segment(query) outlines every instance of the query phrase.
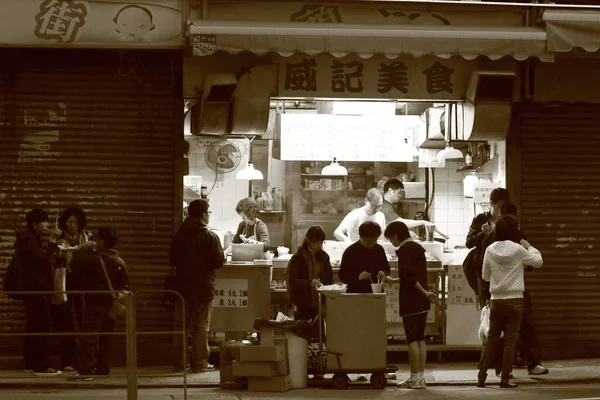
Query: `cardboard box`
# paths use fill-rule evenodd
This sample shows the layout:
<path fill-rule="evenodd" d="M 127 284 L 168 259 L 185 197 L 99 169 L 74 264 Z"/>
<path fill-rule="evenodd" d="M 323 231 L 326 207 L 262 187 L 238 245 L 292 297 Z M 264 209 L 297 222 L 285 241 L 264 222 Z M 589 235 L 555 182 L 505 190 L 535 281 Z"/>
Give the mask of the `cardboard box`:
<path fill-rule="evenodd" d="M 276 362 L 276 376 L 284 376 L 289 375 L 290 371 L 289 365 L 288 346 L 288 339 L 284 337 L 273 337 L 274 344 L 278 347 L 283 347 L 284 351 L 284 359 Z"/>
<path fill-rule="evenodd" d="M 282 392 L 289 391 L 291 387 L 290 377 L 289 376 L 278 376 L 270 378 L 252 377 L 248 377 L 248 390 L 252 392 Z"/>
<path fill-rule="evenodd" d="M 282 328 L 277 328 L 268 327 L 260 329 L 260 341 L 261 345 L 274 345 L 274 337 L 286 337 L 286 330 Z"/>
<path fill-rule="evenodd" d="M 284 346 L 267 345 L 261 345 L 257 346 L 252 346 L 244 347 L 240 348 L 240 361 L 245 362 L 251 362 L 256 361 L 260 362 L 265 361 L 271 361 L 273 362 L 285 360 L 286 350 Z"/>
<path fill-rule="evenodd" d="M 274 362 L 245 362 L 234 360 L 233 363 L 233 377 L 272 377 L 276 375 L 276 366 Z"/>

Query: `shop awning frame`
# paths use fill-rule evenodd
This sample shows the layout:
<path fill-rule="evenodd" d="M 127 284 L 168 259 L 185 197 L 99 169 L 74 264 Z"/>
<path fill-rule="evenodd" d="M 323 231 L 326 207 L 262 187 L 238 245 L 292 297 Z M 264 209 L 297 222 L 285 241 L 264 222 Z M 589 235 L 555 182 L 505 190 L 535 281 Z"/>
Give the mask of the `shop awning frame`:
<path fill-rule="evenodd" d="M 395 58 L 405 53 L 417 57 L 431 55 L 443 58 L 459 56 L 470 60 L 482 55 L 494 60 L 509 56 L 521 61 L 531 57 L 536 57 L 543 61 L 553 61 L 553 54 L 546 52 L 546 30 L 540 27 L 473 27 L 457 26 L 334 24 L 223 21 L 196 20 L 191 23 L 189 30 L 190 35 L 214 36 L 216 50 L 232 53 L 248 51 L 258 54 L 273 52 L 286 56 L 301 52 L 310 55 L 329 53 L 337 57 L 355 54 L 362 58 L 368 58 L 376 54 L 382 54 L 389 58 Z"/>
<path fill-rule="evenodd" d="M 543 13 L 542 18 L 546 23 L 548 50 L 552 52 L 569 52 L 577 48 L 581 48 L 588 52 L 597 52 L 600 48 L 600 11 L 578 10 L 547 10 Z"/>

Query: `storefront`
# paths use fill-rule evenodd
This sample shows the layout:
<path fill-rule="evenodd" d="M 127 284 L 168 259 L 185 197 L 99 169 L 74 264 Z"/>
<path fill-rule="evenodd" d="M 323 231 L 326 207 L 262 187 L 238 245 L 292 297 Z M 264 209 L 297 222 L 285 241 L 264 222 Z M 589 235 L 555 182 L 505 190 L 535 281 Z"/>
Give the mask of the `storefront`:
<path fill-rule="evenodd" d="M 73 2 L 14 1 L 12 15 L 2 14 L 1 40 L 7 48 L 0 50 L 0 197 L 0 270 L 4 271 L 11 257 L 16 232 L 25 229 L 25 213 L 33 207 L 43 207 L 50 215 L 51 226 L 67 207 L 80 207 L 87 213 L 89 229 L 94 232 L 101 226 L 112 226 L 120 232 L 119 252 L 128 265 L 132 290 L 161 288 L 169 268 L 168 251 L 172 234 L 181 221 L 181 187 L 174 182 L 182 172 L 181 102 L 182 18 L 181 1 L 173 1 L 172 7 L 154 5 L 142 7 L 91 1 L 73 6 Z M 162 308 L 159 296 L 141 298 L 138 304 L 138 330 L 162 331 L 171 329 L 171 318 Z M 23 330 L 22 304 L 1 296 L 0 301 L 2 312 L 0 331 L 9 332 Z M 148 31 L 129 34 L 116 25 L 119 18 L 152 19 Z M 20 340 L 3 339 L 2 346 Z M 165 336 L 157 340 L 169 341 Z"/>
<path fill-rule="evenodd" d="M 271 161 L 284 171 L 286 224 L 285 246 L 293 250 L 301 242 L 308 225 L 319 224 L 325 227 L 329 240 L 333 240 L 332 232 L 348 209 L 363 204 L 365 192 L 384 176 L 414 175 L 418 183 L 427 183 L 425 193 L 406 202 L 406 218 L 413 218 L 418 211 L 427 211 L 432 221 L 451 236 L 448 248 L 463 244 L 469 224 L 476 210 L 472 200 L 465 198 L 462 185 L 465 174 L 483 174 L 488 181 L 503 187 L 507 182 L 504 138 L 508 132 L 513 102 L 521 100 L 522 60 L 535 59 L 550 62 L 554 56 L 546 51 L 546 34 L 543 28 L 522 26 L 526 12 L 518 8 L 498 7 L 446 6 L 425 11 L 412 4 L 383 9 L 372 5 L 309 5 L 300 3 L 244 2 L 209 2 L 188 29 L 195 56 L 184 62 L 184 94 L 191 99 L 201 91 L 204 102 L 210 103 L 209 94 L 214 87 L 238 84 L 233 95 L 223 108 L 221 128 L 207 123 L 191 124 L 188 133 L 220 135 L 241 134 L 251 138 L 274 139 Z M 369 122 L 345 121 L 346 132 L 342 132 L 336 124 L 325 119 L 338 116 L 333 110 L 339 100 L 376 102 L 383 106 L 393 103 L 389 117 L 405 116 L 420 119 L 434 105 L 449 104 L 450 139 L 465 152 L 472 145 L 474 154 L 480 143 L 489 145 L 473 169 L 463 170 L 464 161 L 436 164 L 435 155 L 444 148 L 448 137 L 433 134 L 426 122 L 423 132 L 408 123 L 396 137 L 386 136 L 385 117 L 371 115 Z M 315 200 L 314 190 L 329 190 L 328 186 L 315 188 L 312 184 L 324 184 L 315 176 L 335 155 L 328 152 L 337 141 L 345 142 L 348 153 L 337 157 L 363 179 L 343 182 L 343 194 L 337 200 Z M 460 282 L 448 286 L 448 299 L 456 312 L 469 307 L 475 324 L 480 319 L 460 276 Z M 217 185 L 214 193 L 219 208 L 223 199 L 221 223 L 228 228 L 236 218 L 228 199 L 232 193 L 249 193 L 235 185 L 224 194 Z M 419 163 L 399 156 L 404 138 L 420 148 Z M 375 143 L 386 150 L 386 154 L 372 152 Z M 251 130 L 235 129 L 250 121 Z M 453 335 L 460 338 L 464 331 L 456 330 Z M 229 184 L 225 176 L 222 189 Z"/>

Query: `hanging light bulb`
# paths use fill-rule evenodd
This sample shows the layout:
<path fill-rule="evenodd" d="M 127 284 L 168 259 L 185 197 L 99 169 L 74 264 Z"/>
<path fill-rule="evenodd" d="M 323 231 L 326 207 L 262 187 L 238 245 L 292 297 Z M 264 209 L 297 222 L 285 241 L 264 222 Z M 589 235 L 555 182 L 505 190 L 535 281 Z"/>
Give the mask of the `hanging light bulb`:
<path fill-rule="evenodd" d="M 243 170 L 238 171 L 236 175 L 236 179 L 241 180 L 262 180 L 263 176 L 262 172 L 254 168 L 253 164 L 249 161 L 247 165 Z"/>
<path fill-rule="evenodd" d="M 439 160 L 456 160 L 458 159 L 462 160 L 463 159 L 463 155 L 461 151 L 457 149 L 454 148 L 450 143 L 451 142 L 446 142 L 446 148 L 438 153 L 437 158 Z"/>
<path fill-rule="evenodd" d="M 344 176 L 348 175 L 347 169 L 339 164 L 336 159 L 337 158 L 334 158 L 331 164 L 324 167 L 321 171 L 321 175 L 335 175 Z"/>
<path fill-rule="evenodd" d="M 475 175 L 470 174 L 465 176 L 463 182 L 463 189 L 464 197 L 471 198 L 473 197 L 474 193 L 474 185 L 478 183 L 479 183 L 480 179 Z"/>

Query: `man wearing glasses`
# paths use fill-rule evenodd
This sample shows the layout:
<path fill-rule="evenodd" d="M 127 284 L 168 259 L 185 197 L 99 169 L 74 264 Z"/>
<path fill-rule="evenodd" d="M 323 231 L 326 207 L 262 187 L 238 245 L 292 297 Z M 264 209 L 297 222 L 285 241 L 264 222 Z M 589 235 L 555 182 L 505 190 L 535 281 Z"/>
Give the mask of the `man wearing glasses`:
<path fill-rule="evenodd" d="M 383 197 L 377 188 L 372 188 L 367 193 L 365 200 L 365 205 L 348 213 L 334 232 L 334 236 L 338 241 L 342 241 L 348 243 L 353 243 L 359 240 L 359 234 L 358 229 L 361 224 L 367 221 L 371 221 L 377 223 L 383 231 L 386 223 L 384 214 L 381 211 L 383 204 Z M 379 239 L 385 240 L 382 233 Z"/>

